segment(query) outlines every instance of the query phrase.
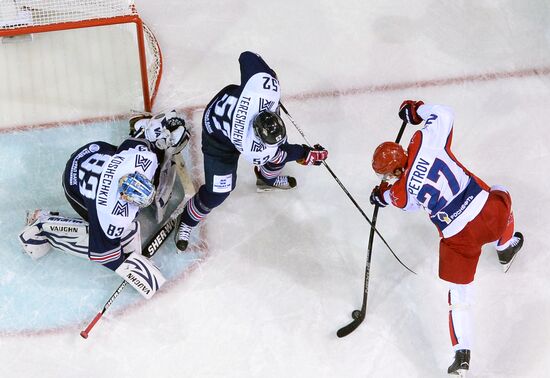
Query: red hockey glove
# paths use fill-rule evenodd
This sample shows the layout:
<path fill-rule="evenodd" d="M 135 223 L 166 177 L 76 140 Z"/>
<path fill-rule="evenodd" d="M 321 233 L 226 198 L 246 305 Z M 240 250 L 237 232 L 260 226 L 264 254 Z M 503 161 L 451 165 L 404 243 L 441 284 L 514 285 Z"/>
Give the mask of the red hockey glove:
<path fill-rule="evenodd" d="M 388 205 L 388 204 L 384 199 L 384 193 L 391 188 L 391 185 L 384 181 L 380 186 L 376 186 L 372 191 L 370 197 L 370 203 L 373 205 L 377 205 L 382 208 Z"/>
<path fill-rule="evenodd" d="M 401 105 L 399 109 L 399 116 L 402 120 L 417 126 L 419 124 L 424 120 L 418 115 L 417 111 L 420 106 L 424 104 L 423 101 L 405 100 Z"/>
<path fill-rule="evenodd" d="M 297 163 L 304 165 L 321 165 L 324 160 L 328 158 L 328 152 L 325 148 L 318 144 L 316 144 L 312 147 L 305 145 L 302 146 L 306 152 L 306 154 L 304 158 L 297 160 Z"/>

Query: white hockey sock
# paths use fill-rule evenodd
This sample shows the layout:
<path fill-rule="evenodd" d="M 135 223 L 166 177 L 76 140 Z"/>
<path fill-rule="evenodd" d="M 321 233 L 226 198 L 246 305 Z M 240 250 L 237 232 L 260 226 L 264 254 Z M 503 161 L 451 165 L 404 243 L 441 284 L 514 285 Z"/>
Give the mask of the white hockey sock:
<path fill-rule="evenodd" d="M 466 349 L 471 350 L 472 344 L 472 333 L 471 310 L 471 306 L 473 302 L 473 287 L 471 283 L 466 285 L 456 284 L 450 284 L 448 296 L 449 308 L 449 330 L 452 344 L 455 351 L 457 350 Z"/>

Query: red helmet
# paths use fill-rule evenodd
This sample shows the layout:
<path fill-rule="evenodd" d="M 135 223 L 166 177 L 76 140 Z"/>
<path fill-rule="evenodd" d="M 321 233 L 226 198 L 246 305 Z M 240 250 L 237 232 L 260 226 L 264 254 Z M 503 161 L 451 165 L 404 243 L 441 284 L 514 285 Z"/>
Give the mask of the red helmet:
<path fill-rule="evenodd" d="M 384 142 L 377 147 L 373 155 L 372 166 L 374 171 L 385 178 L 388 179 L 397 177 L 401 175 L 405 168 L 407 163 L 407 155 L 402 146 L 393 142 Z"/>

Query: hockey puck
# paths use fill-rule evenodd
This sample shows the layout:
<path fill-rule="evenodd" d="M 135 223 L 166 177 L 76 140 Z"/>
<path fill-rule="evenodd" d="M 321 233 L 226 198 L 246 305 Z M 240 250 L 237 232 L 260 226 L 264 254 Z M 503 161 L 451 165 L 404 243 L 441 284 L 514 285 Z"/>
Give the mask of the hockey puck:
<path fill-rule="evenodd" d="M 352 313 L 352 318 L 355 319 L 359 319 L 361 316 L 361 311 L 357 310 L 354 310 Z"/>
<path fill-rule="evenodd" d="M 81 331 L 80 335 L 81 335 L 82 338 L 87 339 L 88 337 L 88 333 L 85 331 Z"/>

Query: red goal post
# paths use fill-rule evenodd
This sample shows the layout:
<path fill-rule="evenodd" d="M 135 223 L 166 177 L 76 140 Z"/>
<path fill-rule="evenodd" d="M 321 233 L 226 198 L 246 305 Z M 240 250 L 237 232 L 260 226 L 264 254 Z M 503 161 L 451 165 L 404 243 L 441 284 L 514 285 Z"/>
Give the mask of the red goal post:
<path fill-rule="evenodd" d="M 19 36 L 41 33 L 126 24 L 134 24 L 137 38 L 136 42 L 139 60 L 139 69 L 141 77 L 141 88 L 143 99 L 143 106 L 145 111 L 151 111 L 155 99 L 162 74 L 162 54 L 156 38 L 148 27 L 142 21 L 134 5 L 134 0 L 1 0 L 0 5 L 0 37 L 7 40 L 11 38 L 15 39 Z"/>

